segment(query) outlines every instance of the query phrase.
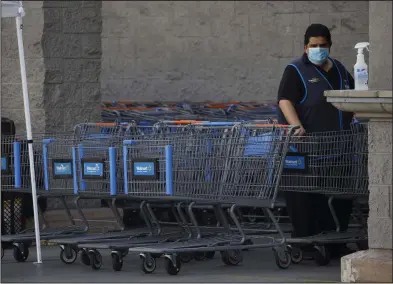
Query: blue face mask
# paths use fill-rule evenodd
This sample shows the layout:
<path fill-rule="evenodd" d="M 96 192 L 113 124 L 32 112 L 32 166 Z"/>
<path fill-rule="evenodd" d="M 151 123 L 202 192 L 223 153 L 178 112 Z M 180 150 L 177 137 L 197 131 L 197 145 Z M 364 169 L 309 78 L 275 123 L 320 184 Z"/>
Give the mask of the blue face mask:
<path fill-rule="evenodd" d="M 318 48 L 309 48 L 308 57 L 310 61 L 314 64 L 318 65 L 322 65 L 327 59 L 329 54 L 329 49 L 327 48 L 322 48 L 316 47 Z"/>

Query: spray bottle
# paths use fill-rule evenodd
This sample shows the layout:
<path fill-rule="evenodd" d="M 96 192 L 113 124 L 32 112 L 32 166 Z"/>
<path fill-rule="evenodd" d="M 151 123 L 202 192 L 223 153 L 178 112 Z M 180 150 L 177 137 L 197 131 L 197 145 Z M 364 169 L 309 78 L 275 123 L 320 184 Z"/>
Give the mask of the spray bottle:
<path fill-rule="evenodd" d="M 370 43 L 366 42 L 360 42 L 355 45 L 355 49 L 358 49 L 357 57 L 357 61 L 355 65 L 354 66 L 354 76 L 355 90 L 368 90 L 368 66 L 365 61 L 363 50 L 365 48 L 369 51 L 368 47 Z"/>

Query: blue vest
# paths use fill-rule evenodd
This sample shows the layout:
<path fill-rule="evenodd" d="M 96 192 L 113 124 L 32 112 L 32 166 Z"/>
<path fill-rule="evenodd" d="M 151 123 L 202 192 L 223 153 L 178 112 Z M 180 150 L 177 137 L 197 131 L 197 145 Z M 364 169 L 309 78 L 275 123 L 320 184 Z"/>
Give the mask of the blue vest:
<path fill-rule="evenodd" d="M 293 66 L 297 71 L 304 85 L 305 93 L 302 99 L 295 107 L 300 120 L 305 128 L 307 132 L 332 131 L 348 129 L 352 120 L 352 113 L 344 113 L 336 108 L 330 103 L 328 103 L 324 95 L 324 91 L 338 89 L 333 87 L 329 81 L 317 67 L 312 64 L 306 64 L 301 57 L 292 61 L 289 65 Z M 340 77 L 340 85 L 338 90 L 350 89 L 349 85 L 348 72 L 340 62 L 334 59 L 328 58 L 334 63 L 332 68 L 336 68 Z"/>

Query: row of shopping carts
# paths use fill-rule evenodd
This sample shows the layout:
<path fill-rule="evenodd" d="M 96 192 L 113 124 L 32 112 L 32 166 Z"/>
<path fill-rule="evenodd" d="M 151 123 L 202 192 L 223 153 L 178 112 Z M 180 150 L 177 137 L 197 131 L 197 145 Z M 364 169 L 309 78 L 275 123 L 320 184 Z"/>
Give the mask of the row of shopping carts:
<path fill-rule="evenodd" d="M 212 258 L 216 252 L 220 252 L 222 261 L 227 265 L 237 265 L 242 261 L 244 249 L 272 247 L 278 267 L 285 268 L 302 260 L 302 252 L 297 246 L 304 244 L 315 245 L 315 260 L 320 264 L 327 264 L 329 260 L 326 244 L 355 242 L 360 245 L 367 241 L 367 232 L 363 219 L 360 226 L 341 233 L 337 223 L 337 232 L 299 239 L 289 238 L 285 229 L 274 213 L 274 209 L 282 206 L 279 201 L 279 193 L 290 191 L 317 193 L 330 196 L 329 205 L 333 198 L 367 199 L 368 190 L 367 161 L 367 129 L 361 124 L 354 124 L 350 130 L 335 132 L 315 133 L 302 137 L 291 136 L 295 128 L 274 123 L 268 120 L 234 122 L 224 121 L 178 121 L 174 120 L 145 125 L 121 122 L 85 123 L 76 125 L 72 133 L 36 135 L 34 139 L 35 161 L 39 196 L 60 198 L 71 223 L 69 227 L 52 229 L 45 226 L 41 233 L 41 238 L 58 244 L 61 248 L 60 258 L 66 264 L 74 263 L 79 254 L 83 263 L 99 270 L 102 264 L 101 250 L 111 250 L 113 270 L 122 270 L 124 257 L 130 252 L 138 252 L 141 257 L 141 269 L 146 273 L 151 273 L 156 269 L 156 257 L 165 257 L 167 273 L 174 275 L 179 272 L 182 264 L 193 258 L 198 259 Z M 115 218 L 121 226 L 121 220 L 114 201 L 121 199 L 139 202 L 141 215 L 146 224 L 145 228 L 112 232 L 89 233 L 90 225 L 84 216 L 79 201 L 88 198 L 107 199 Z M 9 154 L 2 156 L 2 191 L 30 191 L 27 155 L 23 155 L 24 148 L 19 139 L 2 137 L 3 153 Z M 28 258 L 28 249 L 34 240 L 34 231 L 21 234 L 2 236 L 2 242 L 14 243 L 14 258 L 19 262 Z M 250 208 L 259 208 L 269 220 L 268 224 L 249 224 L 242 219 L 241 209 Z M 213 226 L 201 225 L 195 213 L 200 208 L 213 211 L 218 224 Z M 152 209 L 163 206 L 170 206 L 176 222 L 162 222 Z M 83 226 L 76 226 L 65 201 L 66 196 L 74 198 L 76 207 L 83 221 Z M 47 225 L 43 217 L 42 224 Z"/>
<path fill-rule="evenodd" d="M 146 103 L 136 102 L 118 101 L 116 102 L 103 102 L 101 108 L 101 120 L 107 122 L 130 122 L 134 121 L 139 124 L 155 122 L 165 120 L 175 120 L 224 121 L 237 121 L 260 120 L 273 119 L 276 115 L 276 106 L 272 103 L 242 102 L 229 102 L 225 103 L 209 102 L 168 102 Z"/>

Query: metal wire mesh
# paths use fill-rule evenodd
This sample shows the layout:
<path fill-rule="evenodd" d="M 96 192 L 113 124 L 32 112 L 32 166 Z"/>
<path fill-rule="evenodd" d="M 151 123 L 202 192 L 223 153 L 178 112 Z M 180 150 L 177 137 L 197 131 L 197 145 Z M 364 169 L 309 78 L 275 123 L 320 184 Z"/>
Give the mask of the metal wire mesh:
<path fill-rule="evenodd" d="M 306 170 L 301 172 L 287 172 L 284 170 L 280 187 L 280 191 L 294 191 L 309 192 L 340 195 L 368 195 L 368 175 L 367 171 L 368 157 L 367 131 L 362 125 L 358 125 L 350 130 L 334 132 L 315 133 L 296 138 L 292 137 L 289 149 L 295 156 L 299 153 L 308 157 L 308 161 L 306 166 Z"/>

